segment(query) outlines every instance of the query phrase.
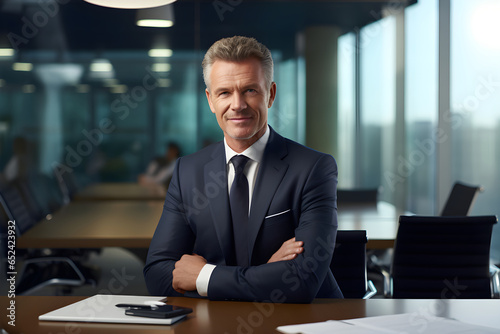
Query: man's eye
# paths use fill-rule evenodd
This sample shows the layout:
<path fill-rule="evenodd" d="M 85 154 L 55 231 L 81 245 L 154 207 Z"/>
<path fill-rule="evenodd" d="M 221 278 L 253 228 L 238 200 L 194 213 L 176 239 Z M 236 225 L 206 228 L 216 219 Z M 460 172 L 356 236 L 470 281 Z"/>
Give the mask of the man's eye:
<path fill-rule="evenodd" d="M 251 93 L 255 93 L 257 91 L 254 89 L 248 89 L 247 92 Z"/>

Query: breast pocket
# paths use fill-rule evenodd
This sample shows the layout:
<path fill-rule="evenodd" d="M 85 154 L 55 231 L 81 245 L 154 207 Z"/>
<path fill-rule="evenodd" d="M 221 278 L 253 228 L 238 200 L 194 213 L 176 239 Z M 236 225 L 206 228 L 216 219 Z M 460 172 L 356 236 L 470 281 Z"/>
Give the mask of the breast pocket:
<path fill-rule="evenodd" d="M 293 218 L 291 209 L 288 209 L 277 213 L 266 216 L 264 222 L 264 226 L 269 226 L 281 221 L 282 220 L 289 220 Z"/>
<path fill-rule="evenodd" d="M 281 246 L 284 242 L 295 236 L 294 235 L 295 227 L 293 211 L 291 210 L 281 211 L 276 214 L 270 214 L 265 218 L 258 235 L 255 246 L 253 255 L 253 259 L 255 259 L 257 264 L 265 263 Z"/>

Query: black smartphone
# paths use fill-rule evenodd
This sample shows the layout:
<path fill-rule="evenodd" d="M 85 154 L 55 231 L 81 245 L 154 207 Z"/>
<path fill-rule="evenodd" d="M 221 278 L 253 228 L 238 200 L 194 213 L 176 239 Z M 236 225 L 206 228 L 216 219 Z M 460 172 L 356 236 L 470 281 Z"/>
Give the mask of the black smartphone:
<path fill-rule="evenodd" d="M 191 313 L 193 309 L 189 308 L 172 305 L 164 305 L 159 307 L 147 308 L 130 308 L 125 310 L 125 315 L 136 316 L 155 318 L 171 318 Z"/>

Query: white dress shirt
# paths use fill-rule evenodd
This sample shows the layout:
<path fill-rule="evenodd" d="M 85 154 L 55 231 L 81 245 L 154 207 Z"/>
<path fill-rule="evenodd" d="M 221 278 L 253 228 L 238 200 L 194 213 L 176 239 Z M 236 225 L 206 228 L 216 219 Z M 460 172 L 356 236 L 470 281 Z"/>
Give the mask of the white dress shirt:
<path fill-rule="evenodd" d="M 244 155 L 250 159 L 245 166 L 244 173 L 248 181 L 249 189 L 249 213 L 251 207 L 253 190 L 255 185 L 259 168 L 270 133 L 269 127 L 268 125 L 266 131 L 262 137 L 257 140 L 254 144 L 241 153 L 237 153 L 230 148 L 224 138 L 225 153 L 228 175 L 228 194 L 233 182 L 235 173 L 233 164 L 230 161 L 232 157 L 239 154 Z M 197 292 L 202 296 L 207 296 L 209 281 L 212 273 L 216 266 L 211 264 L 206 264 L 199 273 L 196 283 Z"/>

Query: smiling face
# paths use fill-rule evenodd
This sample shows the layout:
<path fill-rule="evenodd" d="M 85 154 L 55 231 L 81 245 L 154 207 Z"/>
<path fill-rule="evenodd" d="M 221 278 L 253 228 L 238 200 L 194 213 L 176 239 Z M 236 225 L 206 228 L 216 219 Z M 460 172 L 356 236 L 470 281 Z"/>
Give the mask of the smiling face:
<path fill-rule="evenodd" d="M 274 101 L 276 93 L 276 85 L 274 81 L 268 88 L 261 63 L 257 58 L 250 58 L 245 60 L 236 62 L 217 60 L 213 63 L 209 76 L 210 84 L 206 91 L 206 95 L 211 110 L 216 116 L 219 126 L 223 130 L 226 141 L 233 150 L 240 153 L 257 141 L 266 132 L 267 122 L 267 113 Z"/>

